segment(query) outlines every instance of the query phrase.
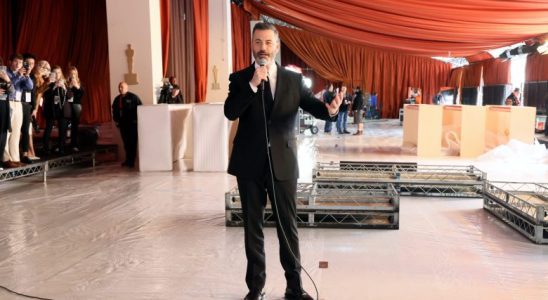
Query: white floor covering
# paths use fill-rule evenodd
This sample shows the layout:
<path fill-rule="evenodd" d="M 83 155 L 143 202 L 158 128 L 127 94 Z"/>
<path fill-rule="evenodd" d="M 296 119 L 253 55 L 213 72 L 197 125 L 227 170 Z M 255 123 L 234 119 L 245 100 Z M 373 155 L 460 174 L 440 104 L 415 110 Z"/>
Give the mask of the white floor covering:
<path fill-rule="evenodd" d="M 225 173 L 161 172 L 142 173 L 121 168 L 117 162 L 91 168 L 75 169 L 55 173 L 44 185 L 39 176 L 0 184 L 0 285 L 25 294 L 54 299 L 242 299 L 246 292 L 243 229 L 224 227 L 224 193 L 235 185 L 235 178 Z M 482 199 L 464 199 L 401 197 L 400 230 L 328 229 L 300 228 L 301 249 L 303 264 L 317 284 L 322 300 L 362 299 L 548 299 L 548 245 L 536 245 L 482 209 Z M 492 160 L 484 162 L 454 157 L 430 159 L 419 158 L 400 148 L 402 129 L 396 120 L 367 121 L 364 136 L 339 135 L 335 133 L 301 136 L 299 152 L 302 182 L 311 182 L 311 169 L 316 161 L 362 160 L 379 161 L 416 161 L 424 164 L 475 165 L 487 172 L 489 179 L 548 182 L 548 166 L 546 162 L 511 163 Z M 285 283 L 278 257 L 278 243 L 274 228 L 267 228 L 265 232 L 267 263 L 266 299 L 282 299 Z M 315 297 L 313 285 L 303 272 L 304 288 Z M 1 290 L 0 299 L 27 299 Z M 329 261 L 328 269 L 318 269 L 318 261 Z"/>

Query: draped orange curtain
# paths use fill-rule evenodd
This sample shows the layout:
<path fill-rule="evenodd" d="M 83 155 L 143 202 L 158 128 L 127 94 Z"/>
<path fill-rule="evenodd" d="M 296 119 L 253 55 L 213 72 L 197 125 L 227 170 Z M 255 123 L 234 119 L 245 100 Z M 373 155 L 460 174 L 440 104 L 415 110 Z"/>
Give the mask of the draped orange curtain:
<path fill-rule="evenodd" d="M 314 95 L 324 89 L 326 85 L 330 82 L 319 75 L 307 64 L 298 56 L 282 41 L 280 50 L 281 54 L 281 62 L 283 66 L 292 65 L 296 66 L 302 69 L 303 75 L 311 79 L 312 85 L 311 90 L 313 91 Z"/>
<path fill-rule="evenodd" d="M 479 53 L 465 57 L 466 59 L 469 63 L 473 63 L 481 61 L 489 60 L 493 59 L 493 57 L 490 53 L 486 52 L 479 52 Z"/>
<path fill-rule="evenodd" d="M 528 55 L 526 65 L 526 77 L 525 82 L 541 81 L 548 81 L 548 55 L 541 55 L 538 53 Z"/>
<path fill-rule="evenodd" d="M 447 86 L 449 87 L 460 88 L 462 76 L 464 70 L 463 67 L 459 67 L 461 68 L 455 68 L 451 70 L 449 78 L 447 82 Z"/>
<path fill-rule="evenodd" d="M 170 4 L 170 0 L 160 0 L 161 29 L 162 49 L 162 57 L 163 77 L 166 77 L 167 73 L 169 56 L 169 50 L 170 28 L 170 20 L 171 22 L 170 13 L 171 9 Z"/>
<path fill-rule="evenodd" d="M 475 63 L 477 64 L 472 64 L 463 68 L 463 71 L 461 85 L 463 87 L 479 87 L 481 83 L 483 66 L 481 63 Z"/>
<path fill-rule="evenodd" d="M 232 18 L 231 22 L 232 26 L 232 38 L 233 60 L 233 72 L 247 67 L 251 62 L 251 43 L 250 24 L 251 16 L 242 8 L 233 3 L 232 2 L 231 7 Z"/>
<path fill-rule="evenodd" d="M 318 36 L 304 31 L 278 26 L 280 37 L 287 46 L 308 65 L 322 77 L 333 82 L 342 82 L 352 87 L 361 86 L 362 90 L 370 92 L 377 92 L 378 100 L 382 107 L 382 117 L 397 117 L 404 100 L 407 96 L 408 87 L 420 87 L 423 92 L 424 103 L 430 103 L 432 96 L 436 94 L 440 87 L 445 85 L 450 71 L 450 64 L 428 58 L 406 55 L 343 43 Z"/>
<path fill-rule="evenodd" d="M 483 66 L 483 77 L 484 85 L 489 86 L 487 85 L 510 84 L 511 82 L 511 71 L 510 73 L 511 60 L 493 59 L 489 59 L 491 60 L 486 60 L 482 62 Z"/>
<path fill-rule="evenodd" d="M 196 96 L 196 102 L 205 102 L 206 98 L 207 88 L 208 54 L 208 49 L 209 45 L 208 41 L 209 37 L 208 22 L 209 24 L 208 13 L 208 1 L 200 0 L 193 0 L 194 16 L 194 25 L 195 33 L 194 37 L 195 45 L 194 43 L 195 62 Z"/>
<path fill-rule="evenodd" d="M 111 121 L 110 106 L 110 92 L 106 6 L 105 1 L 89 0 L 72 1 L 68 0 L 43 0 L 39 1 L 25 0 L 12 1 L 14 14 L 4 13 L 0 19 L 9 18 L 15 28 L 14 35 L 14 41 L 10 47 L 21 53 L 29 52 L 35 54 L 38 60 L 44 59 L 49 61 L 51 65 L 61 65 L 66 72 L 68 66 L 77 66 L 86 93 L 82 105 L 82 123 L 86 124 L 106 122 Z M 9 40 L 2 40 L 2 44 L 9 43 Z M 4 32 L 5 28 L 0 28 L 0 32 Z"/>
<path fill-rule="evenodd" d="M 246 0 L 245 7 L 252 12 L 265 14 L 301 28 L 328 37 L 362 45 L 396 50 L 410 54 L 429 56 L 465 56 L 474 54 L 482 50 L 502 47 L 532 38 L 548 32 L 548 1 L 519 0 L 507 1 L 479 0 L 441 0 L 437 1 L 425 0 L 404 1 L 398 0 L 361 1 L 355 0 L 336 1 L 328 0 L 266 0 L 260 1 Z"/>

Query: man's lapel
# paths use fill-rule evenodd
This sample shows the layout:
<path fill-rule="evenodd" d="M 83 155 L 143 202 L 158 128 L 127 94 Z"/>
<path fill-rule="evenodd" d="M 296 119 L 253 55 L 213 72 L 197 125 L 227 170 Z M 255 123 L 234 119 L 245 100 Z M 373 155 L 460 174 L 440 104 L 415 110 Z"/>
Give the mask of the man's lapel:
<path fill-rule="evenodd" d="M 282 100 L 284 95 L 286 91 L 285 90 L 287 87 L 287 77 L 286 70 L 282 67 L 279 65 L 277 65 L 277 75 L 275 93 L 273 110 L 272 111 L 271 116 L 276 113 L 276 110 Z"/>

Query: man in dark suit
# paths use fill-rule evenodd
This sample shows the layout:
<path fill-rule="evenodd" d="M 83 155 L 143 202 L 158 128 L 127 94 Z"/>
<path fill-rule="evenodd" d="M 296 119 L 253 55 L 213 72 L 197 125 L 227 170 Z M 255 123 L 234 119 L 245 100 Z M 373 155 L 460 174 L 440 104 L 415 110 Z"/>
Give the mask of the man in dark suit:
<path fill-rule="evenodd" d="M 119 128 L 123 142 L 126 156 L 125 160 L 122 165 L 130 168 L 134 167 L 137 149 L 138 136 L 137 111 L 137 107 L 142 104 L 140 98 L 135 94 L 128 91 L 128 86 L 126 82 L 119 82 L 119 95 L 115 97 L 112 106 L 113 119 L 117 127 Z"/>
<path fill-rule="evenodd" d="M 239 119 L 238 129 L 233 144 L 233 149 L 228 169 L 229 173 L 236 176 L 241 199 L 244 218 L 245 245 L 247 261 L 246 283 L 250 291 L 244 299 L 252 300 L 264 298 L 262 291 L 266 281 L 263 224 L 263 217 L 267 193 L 274 209 L 279 215 L 277 226 L 281 263 L 284 269 L 287 283 L 285 295 L 285 299 L 313 299 L 303 290 L 300 273 L 301 268 L 296 216 L 296 188 L 298 175 L 297 148 L 294 128 L 299 106 L 319 119 L 335 121 L 341 100 L 338 95 L 329 105 L 315 99 L 311 91 L 302 85 L 302 75 L 286 70 L 273 61 L 279 49 L 279 37 L 276 28 L 272 24 L 256 23 L 252 35 L 252 46 L 255 63 L 244 69 L 230 75 L 229 93 L 224 106 L 225 116 L 231 120 Z"/>

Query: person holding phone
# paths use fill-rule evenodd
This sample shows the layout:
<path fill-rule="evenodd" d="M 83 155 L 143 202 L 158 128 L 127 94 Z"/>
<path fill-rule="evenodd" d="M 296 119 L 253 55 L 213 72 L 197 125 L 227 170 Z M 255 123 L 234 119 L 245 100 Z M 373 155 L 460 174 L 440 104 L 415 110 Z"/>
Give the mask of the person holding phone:
<path fill-rule="evenodd" d="M 30 138 L 32 138 L 31 122 L 32 116 L 32 112 L 35 105 L 36 99 L 36 84 L 34 76 L 29 76 L 33 82 L 33 88 L 23 90 L 22 99 L 21 103 L 22 105 L 23 118 L 21 130 L 21 139 L 20 146 L 22 153 L 21 162 L 28 164 L 32 163 L 34 161 L 30 157 L 29 152 L 30 142 Z M 25 54 L 24 57 L 23 67 L 27 74 L 32 74 L 33 70 L 35 66 L 35 57 L 31 54 Z"/>
<path fill-rule="evenodd" d="M 54 66 L 50 74 L 48 89 L 44 92 L 44 96 L 43 114 L 46 121 L 46 126 L 43 138 L 43 151 L 46 156 L 51 155 L 50 146 L 50 140 L 54 122 L 57 121 L 58 125 L 58 146 L 55 150 L 60 154 L 65 154 L 65 144 L 67 129 L 67 121 L 63 115 L 63 107 L 67 100 L 67 85 L 62 70 L 60 66 Z"/>
<path fill-rule="evenodd" d="M 81 84 L 77 68 L 72 65 L 69 69 L 68 86 L 67 99 L 68 103 L 65 105 L 69 105 L 70 109 L 71 137 L 71 143 L 70 144 L 73 152 L 79 152 L 78 143 L 78 132 L 82 108 L 81 101 L 84 94 L 84 90 Z M 64 118 L 67 118 L 66 114 Z"/>
<path fill-rule="evenodd" d="M 25 165 L 20 160 L 19 146 L 21 135 L 21 130 L 23 122 L 23 114 L 22 101 L 24 100 L 23 95 L 25 91 L 33 89 L 33 83 L 29 76 L 27 69 L 23 67 L 23 56 L 20 54 L 15 54 L 10 57 L 10 66 L 7 71 L 7 75 L 10 77 L 11 83 L 15 91 L 8 96 L 11 113 L 10 116 L 11 121 L 10 124 L 11 129 L 7 135 L 7 145 L 4 151 L 3 161 L 5 166 L 12 168 Z"/>

